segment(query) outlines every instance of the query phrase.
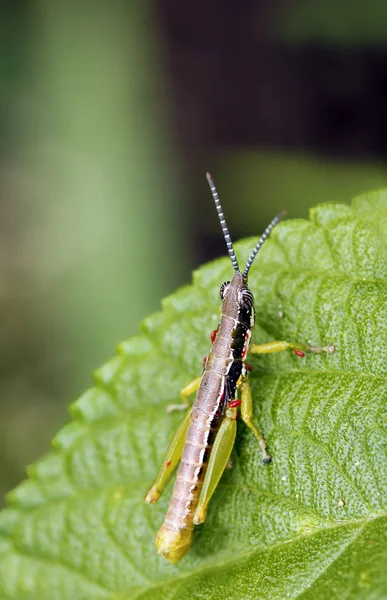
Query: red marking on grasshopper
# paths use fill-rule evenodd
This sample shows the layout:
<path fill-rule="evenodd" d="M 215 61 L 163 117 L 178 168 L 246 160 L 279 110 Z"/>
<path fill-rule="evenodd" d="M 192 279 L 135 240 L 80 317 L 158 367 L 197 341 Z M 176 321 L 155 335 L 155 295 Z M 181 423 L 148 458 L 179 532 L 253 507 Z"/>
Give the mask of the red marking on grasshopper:
<path fill-rule="evenodd" d="M 249 372 L 252 372 L 253 368 L 249 363 L 245 362 L 244 364 L 246 368 Z"/>
<path fill-rule="evenodd" d="M 208 356 L 207 358 L 207 356 L 203 358 L 203 368 L 205 368 L 207 361 Z"/>
<path fill-rule="evenodd" d="M 211 341 L 213 344 L 216 338 L 217 332 L 217 330 L 213 330 L 210 336 Z"/>
<path fill-rule="evenodd" d="M 305 357 L 305 353 L 303 351 L 296 349 L 293 350 L 296 355 L 300 357 Z"/>
<path fill-rule="evenodd" d="M 171 465 L 171 461 L 167 461 L 165 465 L 167 467 L 169 467 Z"/>
<path fill-rule="evenodd" d="M 241 404 L 241 400 L 233 400 L 229 402 L 229 407 L 231 408 L 235 408 L 240 406 Z"/>

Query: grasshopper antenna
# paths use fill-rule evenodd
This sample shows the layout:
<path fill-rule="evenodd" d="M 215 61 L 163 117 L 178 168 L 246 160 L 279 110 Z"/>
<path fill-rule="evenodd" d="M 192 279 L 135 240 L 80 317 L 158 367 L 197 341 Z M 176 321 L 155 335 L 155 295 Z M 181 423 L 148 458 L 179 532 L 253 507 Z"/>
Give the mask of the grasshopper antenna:
<path fill-rule="evenodd" d="M 227 247 L 230 258 L 235 271 L 238 272 L 240 271 L 238 263 L 233 247 L 231 239 L 229 232 L 223 213 L 222 206 L 221 206 L 216 188 L 210 173 L 207 172 L 206 175 L 213 197 L 224 237 L 226 242 Z"/>
<path fill-rule="evenodd" d="M 266 229 L 262 235 L 259 241 L 251 253 L 246 264 L 243 274 L 243 278 L 247 279 L 248 273 L 251 266 L 258 252 L 264 243 L 268 238 L 270 234 L 273 229 L 283 217 L 288 213 L 284 210 L 276 216 L 271 222 Z"/>

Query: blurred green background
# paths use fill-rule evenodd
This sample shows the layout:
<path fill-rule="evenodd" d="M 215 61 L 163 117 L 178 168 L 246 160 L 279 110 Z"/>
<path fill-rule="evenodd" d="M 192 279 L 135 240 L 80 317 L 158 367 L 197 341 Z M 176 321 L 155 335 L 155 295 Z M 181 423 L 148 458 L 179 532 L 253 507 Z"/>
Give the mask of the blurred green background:
<path fill-rule="evenodd" d="M 291 217 L 306 217 L 310 206 L 323 201 L 346 201 L 365 190 L 387 185 L 386 152 L 387 51 L 387 5 L 383 2 L 295 2 L 200 0 L 189 4 L 172 1 L 57 2 L 37 0 L 0 3 L 0 298 L 1 302 L 0 491 L 2 495 L 24 477 L 24 468 L 49 448 L 49 440 L 67 418 L 66 406 L 91 383 L 90 372 L 113 354 L 117 342 L 137 332 L 139 320 L 160 307 L 160 299 L 191 279 L 191 269 L 225 251 L 204 173 L 209 169 L 214 176 L 233 237 L 259 234 L 276 212 L 285 207 Z"/>

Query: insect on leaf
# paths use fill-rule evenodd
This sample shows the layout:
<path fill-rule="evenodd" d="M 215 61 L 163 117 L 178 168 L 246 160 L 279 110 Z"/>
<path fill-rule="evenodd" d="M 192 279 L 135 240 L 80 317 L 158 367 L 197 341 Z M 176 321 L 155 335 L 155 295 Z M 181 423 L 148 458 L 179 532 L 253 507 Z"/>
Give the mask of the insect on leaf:
<path fill-rule="evenodd" d="M 240 421 L 232 458 L 233 468 L 225 472 L 211 502 L 206 523 L 196 528 L 192 548 L 182 562 L 173 566 L 156 553 L 154 539 L 168 505 L 170 485 L 156 506 L 145 504 L 143 498 L 182 414 L 165 412 L 166 404 L 177 401 L 179 389 L 200 373 L 202 360 L 210 347 L 209 334 L 217 325 L 219 314 L 219 286 L 233 273 L 228 257 L 204 266 L 194 274 L 194 283 L 163 301 L 163 311 L 145 320 L 141 335 L 122 344 L 117 355 L 95 373 L 95 385 L 71 406 L 72 421 L 55 436 L 53 451 L 28 470 L 29 478 L 9 495 L 9 506 L 0 515 L 0 600 L 91 600 L 252 599 L 378 599 L 387 598 L 387 392 L 387 191 L 378 191 L 353 200 L 352 206 L 328 204 L 313 209 L 309 220 L 290 220 L 279 224 L 252 267 L 249 282 L 256 299 L 257 323 L 252 340 L 257 343 L 278 339 L 322 345 L 335 344 L 335 354 L 296 356 L 292 352 L 250 358 L 255 419 L 263 430 L 273 462 L 263 466 L 257 441 Z M 235 244 L 238 258 L 244 264 L 256 239 Z"/>

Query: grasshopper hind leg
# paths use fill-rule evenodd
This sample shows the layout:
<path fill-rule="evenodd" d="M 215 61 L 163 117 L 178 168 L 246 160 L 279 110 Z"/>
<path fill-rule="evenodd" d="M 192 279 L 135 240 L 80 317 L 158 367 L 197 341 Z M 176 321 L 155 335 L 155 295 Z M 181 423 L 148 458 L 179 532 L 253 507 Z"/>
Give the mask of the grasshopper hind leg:
<path fill-rule="evenodd" d="M 157 502 L 162 492 L 172 475 L 180 460 L 185 442 L 187 430 L 189 425 L 191 413 L 191 409 L 190 408 L 176 431 L 165 454 L 159 471 L 151 487 L 148 491 L 145 497 L 145 501 L 150 504 Z"/>
<path fill-rule="evenodd" d="M 145 497 L 145 501 L 150 504 L 157 502 L 163 490 L 167 484 L 181 459 L 186 439 L 186 436 L 190 421 L 192 408 L 189 408 L 189 396 L 197 391 L 202 377 L 198 377 L 186 386 L 180 392 L 180 396 L 183 400 L 183 404 L 174 404 L 168 405 L 167 410 L 169 412 L 176 410 L 188 409 L 184 418 L 171 441 L 164 457 L 159 471 L 151 487 L 148 491 Z M 186 528 L 171 529 L 165 521 L 159 531 L 156 538 L 156 545 L 157 551 L 171 562 L 176 563 L 185 555 L 191 544 L 193 531 L 193 527 Z"/>
<path fill-rule="evenodd" d="M 153 484 L 146 494 L 145 499 L 146 503 L 155 503 L 159 498 L 164 488 L 171 477 L 181 458 L 192 411 L 192 408 L 189 408 L 189 396 L 198 390 L 202 377 L 198 377 L 187 385 L 180 391 L 180 395 L 184 402 L 183 404 L 169 404 L 166 411 L 171 412 L 175 410 L 189 409 L 173 437 L 165 454 L 157 476 Z"/>
<path fill-rule="evenodd" d="M 208 464 L 199 498 L 198 505 L 195 512 L 193 520 L 193 524 L 199 524 L 204 522 L 206 517 L 208 504 L 213 494 L 224 471 L 229 463 L 230 455 L 235 441 L 236 433 L 236 409 L 228 409 L 225 417 L 216 435 Z"/>

